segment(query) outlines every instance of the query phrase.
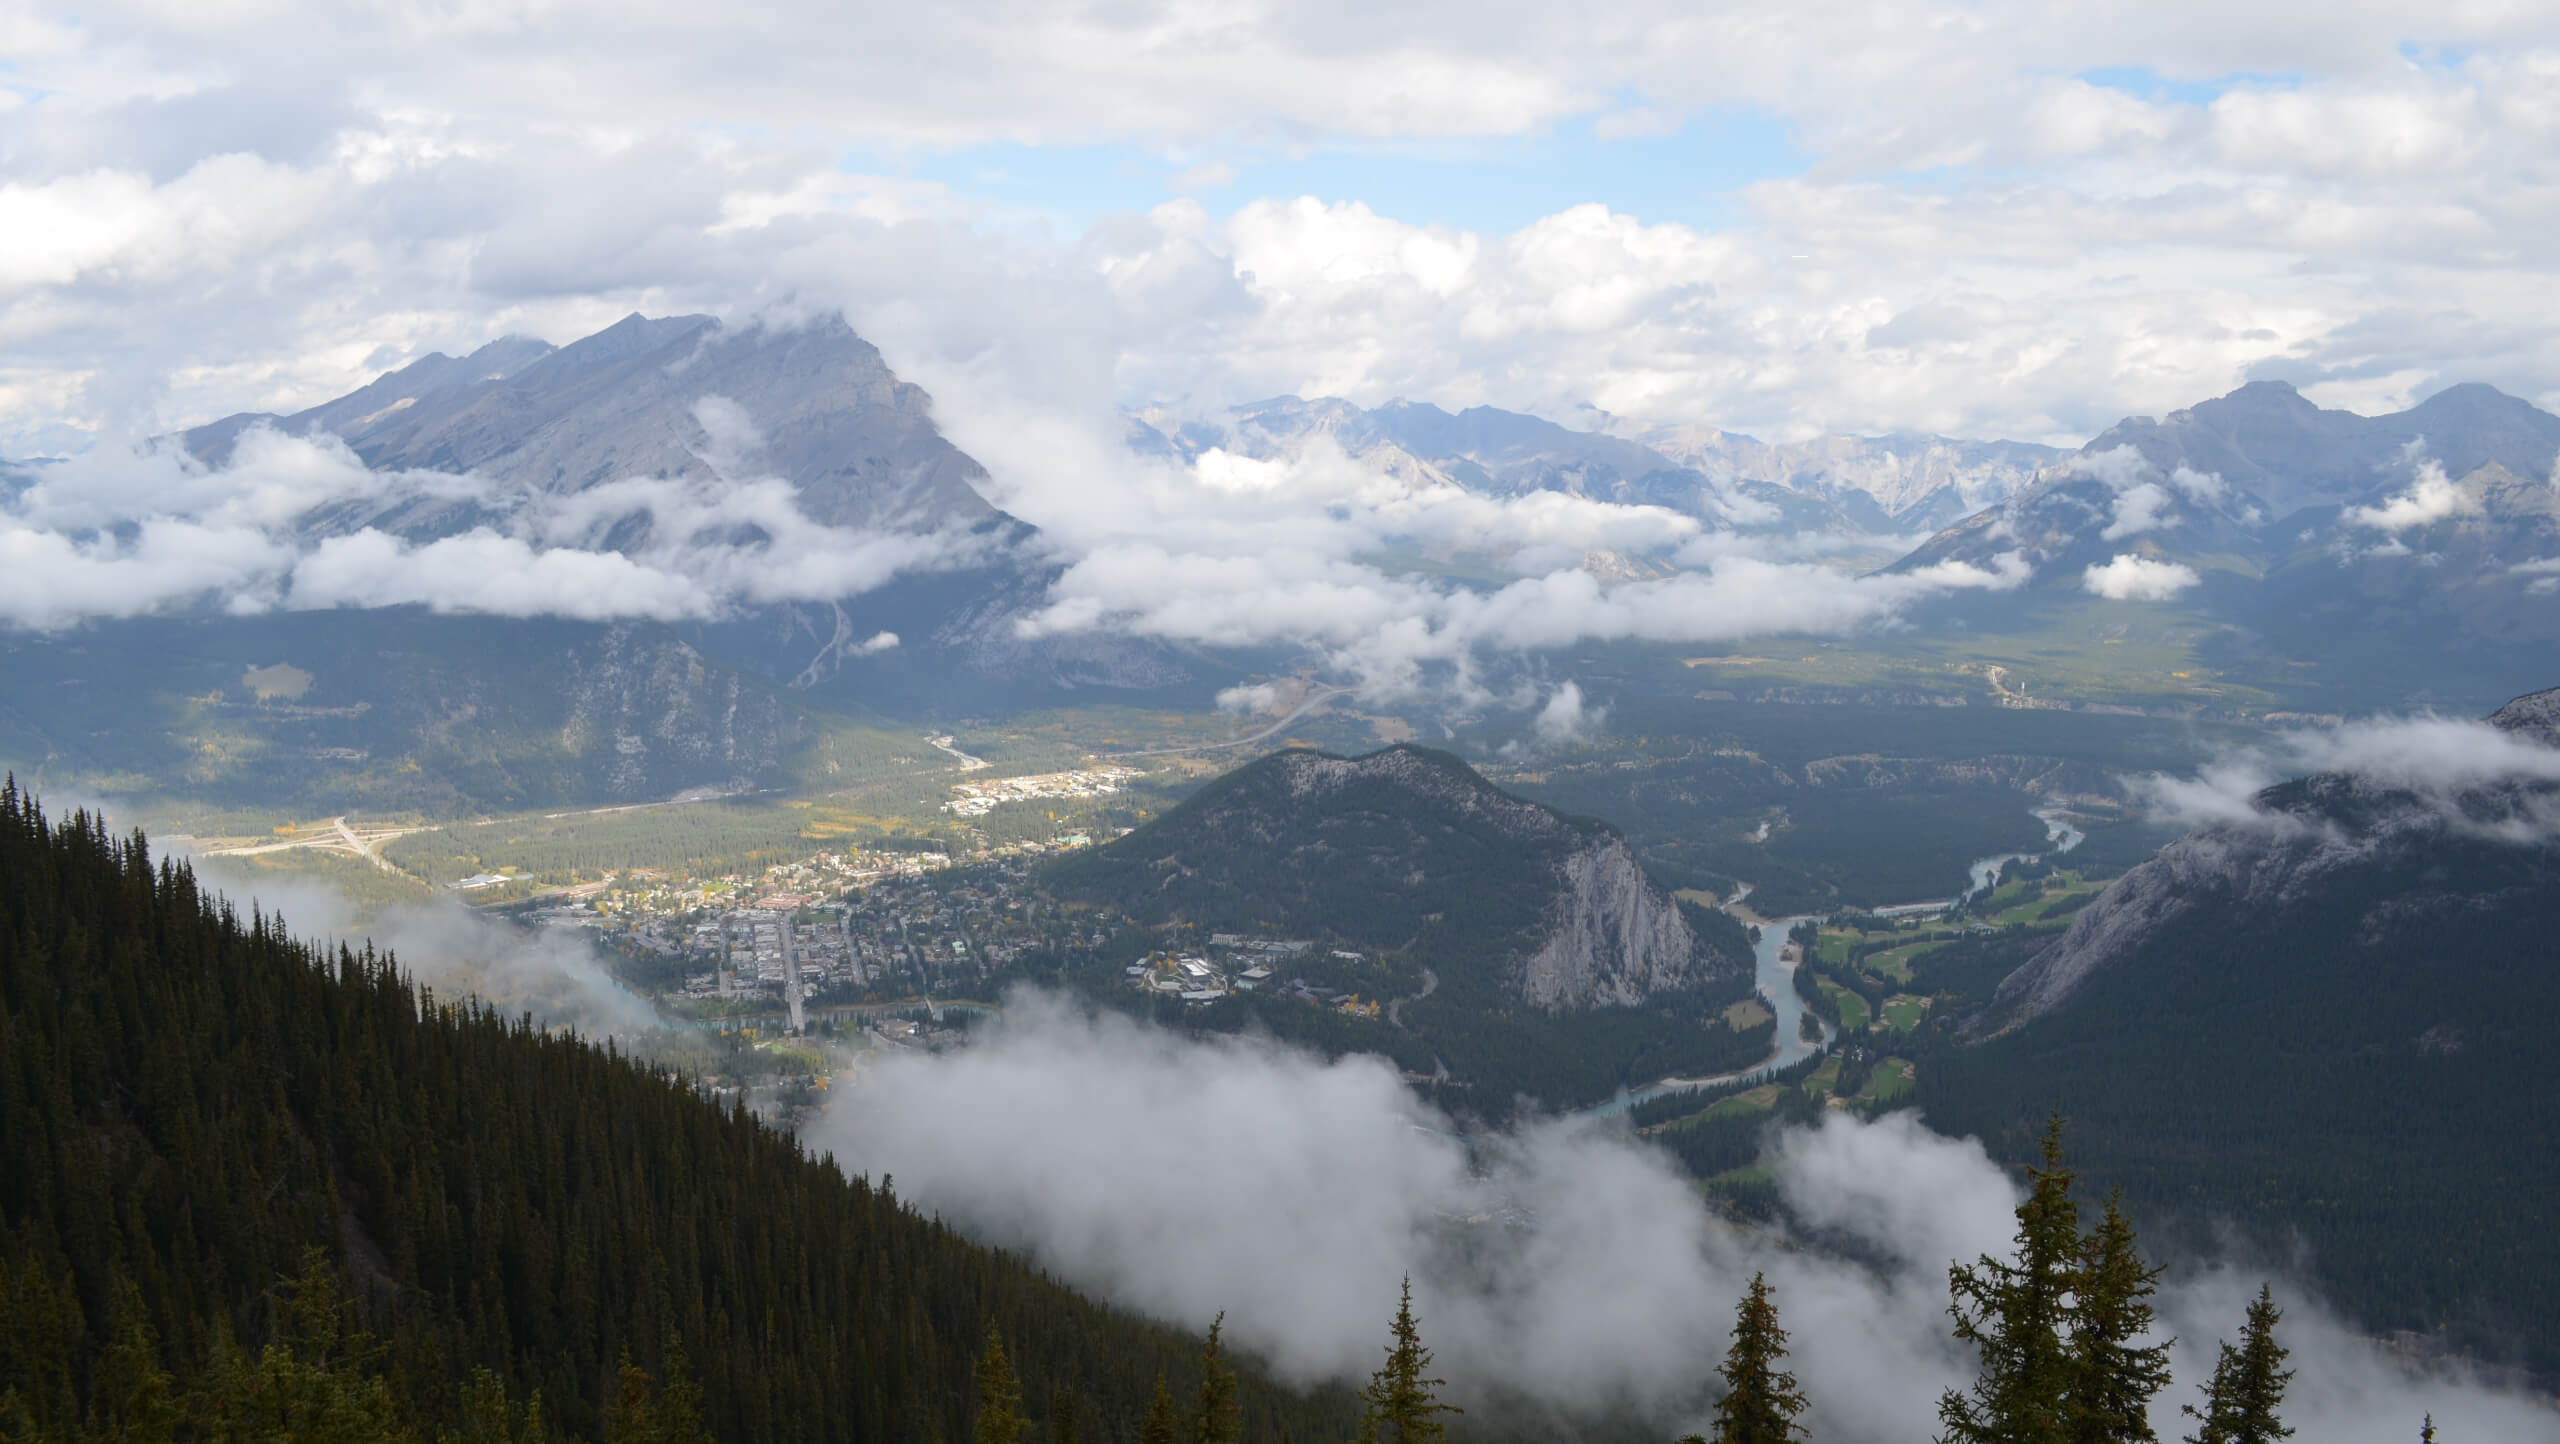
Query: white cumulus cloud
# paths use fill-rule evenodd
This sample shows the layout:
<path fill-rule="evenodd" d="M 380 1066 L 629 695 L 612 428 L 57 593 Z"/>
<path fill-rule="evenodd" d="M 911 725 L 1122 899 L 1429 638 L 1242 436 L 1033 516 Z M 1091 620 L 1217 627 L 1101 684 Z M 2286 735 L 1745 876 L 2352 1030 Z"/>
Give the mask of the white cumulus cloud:
<path fill-rule="evenodd" d="M 2202 582 L 2199 573 L 2185 564 L 2144 557 L 2134 553 L 2123 553 L 2102 564 L 2093 564 L 2085 569 L 2083 583 L 2086 591 L 2111 600 L 2161 601 L 2171 599 Z"/>
<path fill-rule="evenodd" d="M 2477 512 L 2479 503 L 2458 484 L 2448 479 L 2437 462 L 2424 462 L 2411 486 L 2376 506 L 2349 508 L 2343 518 L 2352 524 L 2387 533 L 2396 538 L 2401 533 L 2459 515 Z"/>

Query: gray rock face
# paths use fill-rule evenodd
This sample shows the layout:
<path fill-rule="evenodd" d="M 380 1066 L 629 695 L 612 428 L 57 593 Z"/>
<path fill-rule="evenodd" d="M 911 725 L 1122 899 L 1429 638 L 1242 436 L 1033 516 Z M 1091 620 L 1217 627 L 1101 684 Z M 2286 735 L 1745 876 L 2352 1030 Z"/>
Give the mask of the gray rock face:
<path fill-rule="evenodd" d="M 289 417 L 234 416 L 186 434 L 186 445 L 202 458 L 220 460 L 248 425 L 263 421 L 291 434 L 335 433 L 373 469 L 468 472 L 499 485 L 491 504 L 413 497 L 345 502 L 309 519 L 324 534 L 370 526 L 420 539 L 487 523 L 522 498 L 569 495 L 631 477 L 697 481 L 776 475 L 792 484 L 809 519 L 839 527 L 920 531 L 977 524 L 998 515 L 979 491 L 986 473 L 934 429 L 925 392 L 892 376 L 879 353 L 834 315 L 793 327 L 727 327 L 705 316 L 650 319 L 635 315 L 559 350 L 518 337 L 495 342 L 461 361 L 433 355 L 338 400 Z M 590 539 L 627 545 L 636 537 L 626 533 Z"/>
<path fill-rule="evenodd" d="M 2451 387 L 2406 411 L 2370 417 L 2317 407 L 2284 382 L 2265 380 L 2160 419 L 2130 417 L 2089 443 L 2079 455 L 2088 459 L 2127 445 L 2164 473 L 2181 466 L 2220 475 L 2228 484 L 2259 496 L 2272 518 L 2310 507 L 2350 502 L 2389 480 L 2408 446 L 2420 441 L 2451 477 L 2461 477 L 2493 463 L 2522 475 L 2548 479 L 2560 450 L 2560 419 L 2478 382 Z"/>
<path fill-rule="evenodd" d="M 2560 747 L 2560 688 L 2525 695 L 2510 702 L 2488 718 L 2490 724 L 2502 730 L 2549 746 Z"/>
<path fill-rule="evenodd" d="M 2060 448 L 2027 442 L 1967 440 L 1912 433 L 1871 436 L 1825 436 L 1802 442 L 1772 443 L 1706 426 L 1633 427 L 1612 423 L 1611 432 L 1644 442 L 1683 465 L 1746 482 L 1776 486 L 1833 500 L 1854 511 L 1865 499 L 1898 530 L 1944 527 L 1986 506 L 1998 505 L 2034 483 L 2041 471 L 2066 455 Z"/>
<path fill-rule="evenodd" d="M 2318 774 L 2259 794 L 2266 821 L 2248 824 L 2219 824 L 2188 834 L 2124 875 L 2077 915 L 2064 934 L 2001 983 L 1978 1031 L 1996 1037 L 2067 1005 L 2095 977 L 2140 958 L 2164 930 L 2194 915 L 2277 915 L 2347 873 L 2369 873 L 2377 906 L 2463 907 L 2459 884 L 2428 883 L 2423 897 L 2395 896 L 2397 879 L 2428 874 L 2427 856 L 2455 828 L 2470 836 L 2495 835 L 2501 824 L 2528 824 L 2514 834 L 2548 847 L 2560 785 L 2522 779 L 2442 797 L 2427 797 L 2348 774 Z M 2519 697 L 2488 719 L 2493 726 L 2543 745 L 2560 747 L 2560 688 Z"/>
<path fill-rule="evenodd" d="M 1648 878 L 1623 837 L 1612 835 L 1569 854 L 1559 868 L 1563 888 L 1553 908 L 1553 930 L 1539 949 L 1520 965 L 1516 985 L 1524 1002 L 1549 1012 L 1641 1004 L 1652 996 L 1724 975 L 1723 960 L 1708 957 L 1674 902 Z"/>

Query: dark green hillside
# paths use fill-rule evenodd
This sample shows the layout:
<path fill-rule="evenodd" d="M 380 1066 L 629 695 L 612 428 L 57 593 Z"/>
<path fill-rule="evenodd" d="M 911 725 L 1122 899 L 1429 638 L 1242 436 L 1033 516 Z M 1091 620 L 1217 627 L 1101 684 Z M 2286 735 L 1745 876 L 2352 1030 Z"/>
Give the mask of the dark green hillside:
<path fill-rule="evenodd" d="M 166 1404 L 197 1418 L 290 1383 L 369 1425 L 295 1437 L 496 1437 L 463 1419 L 466 1391 L 482 1412 L 500 1386 L 519 1406 L 536 1392 L 553 1435 L 603 1437 L 623 1358 L 671 1383 L 687 1359 L 710 1437 L 729 1440 L 953 1440 L 968 1436 L 972 1368 L 990 1319 L 1004 1331 L 1032 1415 L 1048 1416 L 1074 1391 L 1085 1437 L 1132 1438 L 1160 1371 L 1188 1391 L 1197 1341 L 1107 1311 L 805 1154 L 794 1140 L 615 1051 L 416 992 L 384 957 L 321 953 L 209 904 L 193 877 L 80 816 L 56 827 L 12 784 L 0 792 L 0 1438 L 147 1438 Z M 1245 1415 L 1256 1438 L 1345 1437 L 1350 1414 L 1248 1380 Z M 354 1301 L 370 1350 L 310 1305 L 333 1288 Z M 254 1351 L 280 1342 L 326 1373 L 316 1382 Z"/>
<path fill-rule="evenodd" d="M 0 758 L 46 786 L 105 793 L 135 802 L 309 813 L 413 811 L 437 815 L 661 800 L 691 788 L 775 787 L 816 775 L 839 787 L 903 771 L 932 754 L 910 735 L 888 733 L 813 709 L 787 690 L 720 664 L 660 625 L 431 615 L 419 607 L 292 612 L 249 618 L 141 617 L 50 635 L 0 629 L 0 661 L 11 681 L 0 692 Z"/>
<path fill-rule="evenodd" d="M 1285 752 L 1261 759 L 1209 783 L 1180 806 L 1111 845 L 1060 861 L 1047 875 L 1051 886 L 1065 896 L 1113 906 L 1148 924 L 1183 922 L 1214 930 L 1264 928 L 1414 954 L 1426 960 L 1466 959 L 1515 951 L 1538 924 L 1556 889 L 1556 870 L 1568 853 L 1609 832 L 1605 824 L 1565 816 L 1507 796 L 1453 754 L 1401 746 L 1375 756 L 1408 763 L 1393 776 L 1356 775 L 1323 792 L 1293 793 L 1291 760 L 1315 755 Z"/>
<path fill-rule="evenodd" d="M 1204 1006 L 1149 1005 L 1163 1020 L 1210 1028 L 1256 1027 L 1327 1050 L 1389 1053 L 1410 1073 L 1433 1077 L 1442 1102 L 1484 1118 L 1506 1117 L 1525 1096 L 1555 1107 L 1600 1101 L 1622 1086 L 1750 1066 L 1770 1052 L 1770 1023 L 1725 1011 L 1752 991 L 1750 940 L 1730 915 L 1674 901 L 1646 876 L 1614 828 L 1508 795 L 1450 754 L 1402 745 L 1352 760 L 1292 749 L 1237 769 L 1124 839 L 1052 864 L 1045 881 L 1059 896 L 1114 908 L 1189 945 L 1216 931 L 1286 934 L 1325 945 L 1281 967 L 1274 989 L 1306 979 L 1319 994 L 1401 1001 L 1382 1017 L 1353 1018 L 1269 991 L 1234 995 Z M 1132 1003 L 1117 966 L 1086 979 L 1108 999 Z M 1641 923 L 1560 932 L 1559 919 L 1602 916 Z M 1561 960 L 1550 939 L 1585 940 Z M 1335 945 L 1363 956 L 1350 964 L 1329 956 Z"/>
<path fill-rule="evenodd" d="M 2352 1313 L 2377 1330 L 2408 1330 L 2496 1359 L 2518 1351 L 2545 1376 L 2560 1374 L 2560 1241 L 2550 1203 L 2560 1184 L 2560 1092 L 2553 1088 L 2551 1029 L 2560 1012 L 2560 848 L 2519 846 L 2440 829 L 2420 844 L 2378 846 L 2360 861 L 2295 872 L 2278 898 L 2255 903 L 2190 882 L 2200 904 L 2152 934 L 2059 1007 L 2006 1036 L 1922 1060 L 1919 1100 L 1934 1127 L 1981 1134 L 2012 1160 L 2031 1154 L 2039 1122 L 2055 1107 L 2071 1118 L 2075 1154 L 2100 1185 L 2121 1183 L 2146 1220 L 2182 1217 L 2201 1234 L 2226 1221 L 2274 1248 L 2306 1242 L 2313 1270 Z M 2299 784 L 2271 796 L 2281 805 L 2303 805 Z"/>

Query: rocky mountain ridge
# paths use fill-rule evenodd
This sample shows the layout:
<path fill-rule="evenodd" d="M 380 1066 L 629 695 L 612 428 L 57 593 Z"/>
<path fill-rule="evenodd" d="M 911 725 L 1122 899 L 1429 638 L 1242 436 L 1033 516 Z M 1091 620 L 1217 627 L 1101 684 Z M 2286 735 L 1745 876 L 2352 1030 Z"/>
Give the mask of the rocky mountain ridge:
<path fill-rule="evenodd" d="M 1529 415 L 1481 405 L 1453 413 L 1427 403 L 1396 401 L 1368 410 L 1342 399 L 1284 396 L 1239 407 L 1210 420 L 1142 409 L 1131 418 L 1131 444 L 1141 452 L 1193 459 L 1214 447 L 1259 460 L 1294 458 L 1327 443 L 1413 487 L 1443 483 L 1486 495 L 1511 496 L 1542 490 L 1626 504 L 1662 506 L 1719 527 L 1748 531 L 1813 531 L 1856 536 L 1935 527 L 2027 484 L 2060 450 L 2026 443 L 1961 441 L 1929 436 L 1834 437 L 1777 445 L 1703 426 L 1649 426 L 1594 412 L 1595 426 L 1581 430 Z"/>
<path fill-rule="evenodd" d="M 876 696 L 914 686 L 914 676 L 965 678 L 969 705 L 1008 688 L 1153 690 L 1185 684 L 1193 669 L 1174 649 L 1119 636 L 1020 637 L 1015 621 L 1042 606 L 1060 566 L 1037 530 L 989 503 L 985 469 L 938 432 L 926 392 L 900 379 L 840 315 L 730 323 L 705 315 L 650 318 L 636 314 L 566 346 L 507 336 L 458 359 L 433 353 L 331 402 L 290 415 L 240 414 L 191 430 L 180 439 L 201 462 L 221 465 L 251 427 L 338 438 L 384 480 L 380 489 L 324 504 L 299 519 L 299 530 L 314 539 L 372 529 L 420 544 L 482 528 L 547 546 L 631 553 L 712 545 L 754 551 L 775 542 L 774 528 L 799 525 L 926 539 L 917 561 L 866 592 L 767 603 L 685 629 L 685 642 L 773 684 L 828 694 Z M 775 480 L 788 485 L 792 520 L 767 507 L 731 508 L 726 499 Z"/>
<path fill-rule="evenodd" d="M 2323 773 L 2273 787 L 2258 795 L 2259 819 L 2199 828 L 2125 874 L 2076 916 L 2064 934 L 1999 984 L 1981 1031 L 1996 1037 L 2063 1009 L 2102 975 L 2139 966 L 2168 931 L 2214 915 L 2280 916 L 2346 887 L 2365 900 L 2363 937 L 2377 943 L 2433 914 L 2504 906 L 2495 889 L 2469 889 L 2431 860 L 2452 842 L 2481 842 L 2560 856 L 2560 756 L 2548 777 L 2513 779 L 2438 796 L 2348 773 Z M 2501 732 L 2560 753 L 2560 688 L 2516 698 L 2487 720 Z"/>
<path fill-rule="evenodd" d="M 929 396 L 891 374 L 879 352 L 833 314 L 798 323 L 726 325 L 708 315 L 649 319 L 637 314 L 562 348 L 522 337 L 503 338 L 460 360 L 432 354 L 335 401 L 290 416 L 236 415 L 186 433 L 184 443 L 203 460 L 220 461 L 247 427 L 264 424 L 289 434 L 334 433 L 372 469 L 469 473 L 501 488 L 488 503 L 402 497 L 387 507 L 368 497 L 328 509 L 305 523 L 324 534 L 370 526 L 419 540 L 503 518 L 524 497 L 572 495 L 631 477 L 712 483 L 770 475 L 790 482 L 803 515 L 820 525 L 910 531 L 974 526 L 999 515 L 980 492 L 986 472 L 933 428 Z M 600 518 L 594 539 L 625 548 L 642 534 L 626 515 Z"/>

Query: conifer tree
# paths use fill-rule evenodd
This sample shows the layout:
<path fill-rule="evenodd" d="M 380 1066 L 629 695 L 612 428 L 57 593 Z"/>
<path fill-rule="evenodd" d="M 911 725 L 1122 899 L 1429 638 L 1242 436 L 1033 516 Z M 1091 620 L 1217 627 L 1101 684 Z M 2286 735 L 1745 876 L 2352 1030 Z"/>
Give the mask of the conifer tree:
<path fill-rule="evenodd" d="M 1445 1438 L 1445 1427 L 1438 1415 L 1464 1411 L 1438 1400 L 1434 1390 L 1445 1385 L 1445 1380 L 1428 1376 L 1433 1354 L 1421 1345 L 1411 1306 L 1411 1288 L 1409 1276 L 1402 1283 L 1399 1309 L 1391 1325 L 1392 1341 L 1386 1348 L 1386 1360 L 1360 1395 L 1364 1406 L 1363 1439 L 1375 1437 L 1387 1444 L 1433 1444 Z"/>
<path fill-rule="evenodd" d="M 2151 1302 L 2161 1269 L 2145 1265 L 2136 1251 L 2132 1224 L 2122 1210 L 2120 1193 L 2109 1198 L 2101 1221 L 2083 1242 L 2078 1277 L 2075 1281 L 2070 1342 L 2069 1437 L 2077 1444 L 2152 1444 L 2157 1438 L 2149 1422 L 2149 1401 L 2169 1382 L 2168 1341 L 2143 1344 L 2155 1317 Z"/>
<path fill-rule="evenodd" d="M 1062 1386 L 1052 1393 L 1049 1420 L 1049 1432 L 1050 1444 L 1079 1444 L 1079 1424 L 1080 1400 L 1071 1386 Z"/>
<path fill-rule="evenodd" d="M 2281 1423 L 2278 1411 L 2293 1371 L 2282 1367 L 2288 1352 L 2275 1340 L 2274 1328 L 2282 1317 L 2265 1285 L 2248 1309 L 2239 1344 L 2222 1343 L 2214 1374 L 2206 1389 L 2204 1407 L 2184 1406 L 2183 1413 L 2200 1421 L 2197 1431 L 2188 1437 L 2188 1444 L 2273 1444 L 2295 1432 Z"/>
<path fill-rule="evenodd" d="M 1176 1421 L 1174 1400 L 1163 1378 L 1160 1374 L 1157 1379 L 1154 1397 L 1140 1431 L 1140 1444 L 1179 1444 L 1179 1429 Z"/>
<path fill-rule="evenodd" d="M 1778 1368 L 1787 1353 L 1787 1332 L 1782 1328 L 1763 1273 L 1756 1275 L 1738 1305 L 1730 1350 L 1718 1371 L 1725 1387 L 1711 1444 L 1785 1444 L 1804 1435 L 1794 1418 L 1808 1406 L 1792 1373 Z"/>
<path fill-rule="evenodd" d="M 176 1435 L 182 1412 L 171 1375 L 160 1364 L 158 1347 L 139 1290 L 128 1280 L 120 1280 L 113 1305 L 114 1342 L 102 1360 L 89 1430 L 93 1437 L 116 1439 L 121 1444 L 164 1444 Z M 0 1418 L 0 1437 L 8 1437 L 6 1418 Z"/>
<path fill-rule="evenodd" d="M 972 1427 L 973 1444 L 1021 1444 L 1028 1429 L 1021 1412 L 1022 1391 L 995 1322 L 990 1318 L 976 1369 L 977 1405 Z"/>
<path fill-rule="evenodd" d="M 2015 1262 L 1982 1256 L 1975 1266 L 1950 1266 L 1951 1309 L 1957 1338 L 1980 1351 L 1980 1372 L 1969 1394 L 1951 1389 L 1940 1400 L 1941 1444 L 2066 1444 L 2070 1437 L 2069 1395 L 2074 1377 L 2067 1304 L 2077 1275 L 2081 1246 L 2076 1205 L 2069 1195 L 2074 1176 L 2061 1162 L 2061 1118 L 2052 1118 L 2043 1142 L 2041 1166 L 2030 1171 L 2031 1194 L 2016 1210 L 2018 1225 Z"/>
<path fill-rule="evenodd" d="M 656 1444 L 657 1418 L 651 1377 L 625 1353 L 618 1364 L 615 1393 L 604 1414 L 604 1444 Z"/>
<path fill-rule="evenodd" d="M 1201 1380 L 1193 1412 L 1190 1434 L 1191 1444 L 1237 1444 L 1241 1436 L 1241 1409 L 1237 1373 L 1223 1360 L 1222 1343 L 1223 1313 L 1219 1314 L 1207 1334 L 1201 1357 Z"/>
<path fill-rule="evenodd" d="M 702 1393 L 679 1338 L 670 1330 L 665 1346 L 663 1366 L 668 1377 L 658 1409 L 657 1444 L 711 1444 L 711 1435 L 702 1416 Z"/>

